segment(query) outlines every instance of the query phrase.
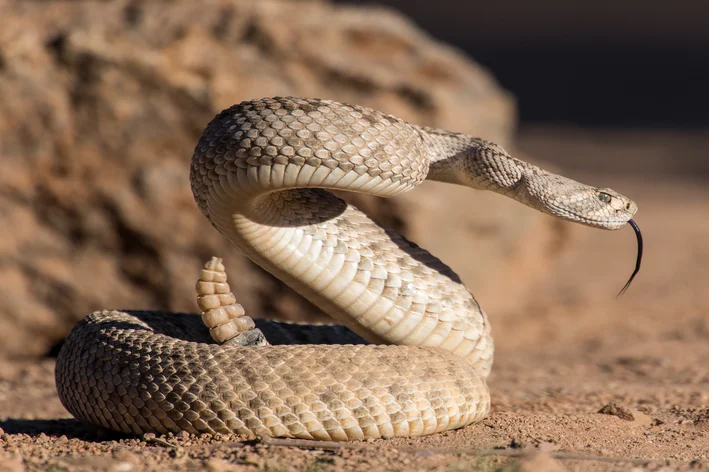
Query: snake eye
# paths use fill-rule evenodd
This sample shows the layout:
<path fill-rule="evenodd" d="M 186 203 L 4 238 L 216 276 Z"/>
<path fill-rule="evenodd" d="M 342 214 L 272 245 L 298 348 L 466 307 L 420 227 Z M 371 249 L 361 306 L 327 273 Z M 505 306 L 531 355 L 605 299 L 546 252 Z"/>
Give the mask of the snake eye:
<path fill-rule="evenodd" d="M 611 201 L 611 195 L 608 194 L 604 192 L 601 192 L 598 194 L 598 198 L 601 202 L 608 203 Z"/>

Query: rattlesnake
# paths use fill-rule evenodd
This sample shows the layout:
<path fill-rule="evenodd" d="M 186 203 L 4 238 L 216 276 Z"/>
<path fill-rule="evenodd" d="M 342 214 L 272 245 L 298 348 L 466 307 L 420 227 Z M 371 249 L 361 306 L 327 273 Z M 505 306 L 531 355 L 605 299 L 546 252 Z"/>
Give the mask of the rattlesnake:
<path fill-rule="evenodd" d="M 427 179 L 495 191 L 545 213 L 598 228 L 617 229 L 626 225 L 637 210 L 635 203 L 612 190 L 595 188 L 548 172 L 511 156 L 498 145 L 462 134 L 415 126 L 374 110 L 320 99 L 272 98 L 243 102 L 218 114 L 205 130 L 193 154 L 190 179 L 197 205 L 218 230 L 251 259 L 286 283 L 346 327 L 285 325 L 256 321 L 268 340 L 287 345 L 264 345 L 263 338 L 232 297 L 219 258 L 206 265 L 197 287 L 204 316 L 176 313 L 103 311 L 87 316 L 71 332 L 57 360 L 56 381 L 61 402 L 79 420 L 128 433 L 158 432 L 231 433 L 340 440 L 428 434 L 466 425 L 485 417 L 491 404 L 485 380 L 493 360 L 493 344 L 488 317 L 451 269 L 420 247 L 374 222 L 326 190 L 338 189 L 388 197 L 407 191 Z M 342 345 L 291 344 L 325 342 L 332 337 Z"/>

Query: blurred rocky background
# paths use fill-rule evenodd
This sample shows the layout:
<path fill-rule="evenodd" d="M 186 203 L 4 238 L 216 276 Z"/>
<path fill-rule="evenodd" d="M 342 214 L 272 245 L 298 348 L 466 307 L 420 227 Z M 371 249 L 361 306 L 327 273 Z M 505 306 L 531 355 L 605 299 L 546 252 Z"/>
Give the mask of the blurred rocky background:
<path fill-rule="evenodd" d="M 297 0 L 129 1 L 7 1 L 0 6 L 0 356 L 40 356 L 54 353 L 70 329 L 85 314 L 101 308 L 133 308 L 196 311 L 193 285 L 202 263 L 212 255 L 224 256 L 233 290 L 250 315 L 298 320 L 319 318 L 318 310 L 239 254 L 206 221 L 194 204 L 188 182 L 189 158 L 203 127 L 222 109 L 246 99 L 278 95 L 321 97 L 373 107 L 416 123 L 466 132 L 500 143 L 521 155 L 580 179 L 590 174 L 601 187 L 618 178 L 700 177 L 709 174 L 706 152 L 709 69 L 709 7 L 702 1 L 654 2 L 564 2 L 560 0 L 480 2 L 389 0 L 378 2 Z M 346 198 L 384 224 L 397 229 L 453 266 L 491 314 L 522 313 L 525 298 L 569 259 L 568 252 L 591 231 L 553 220 L 498 196 L 428 182 L 415 191 L 389 201 L 347 194 Z M 611 271 L 622 287 L 623 270 L 631 271 L 632 255 Z"/>

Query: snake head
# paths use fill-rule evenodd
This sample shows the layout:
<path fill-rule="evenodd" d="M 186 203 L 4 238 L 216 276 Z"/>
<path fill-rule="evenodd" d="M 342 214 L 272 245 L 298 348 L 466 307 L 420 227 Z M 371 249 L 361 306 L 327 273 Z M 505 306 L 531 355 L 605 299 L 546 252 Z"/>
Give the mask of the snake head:
<path fill-rule="evenodd" d="M 608 229 L 616 229 L 624 227 L 627 222 L 629 222 L 638 210 L 637 204 L 628 198 L 617 192 L 608 188 L 596 188 L 593 193 L 595 197 L 601 204 L 598 211 L 602 217 L 598 220 L 601 224 L 601 227 L 605 227 Z"/>
<path fill-rule="evenodd" d="M 554 174 L 536 171 L 524 174 L 518 188 L 520 200 L 526 200 L 526 204 L 553 216 L 597 228 L 612 230 L 623 228 L 631 219 L 637 211 L 637 206 L 632 200 L 609 188 L 597 188 Z"/>

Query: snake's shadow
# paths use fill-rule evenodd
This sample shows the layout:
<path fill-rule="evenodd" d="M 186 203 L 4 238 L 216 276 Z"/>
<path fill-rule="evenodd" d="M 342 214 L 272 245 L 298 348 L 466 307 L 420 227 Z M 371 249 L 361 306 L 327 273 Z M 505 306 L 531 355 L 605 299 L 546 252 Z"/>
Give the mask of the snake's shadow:
<path fill-rule="evenodd" d="M 23 434 L 34 438 L 43 434 L 53 438 L 57 438 L 64 436 L 69 439 L 79 439 L 90 442 L 102 442 L 108 440 L 115 440 L 133 437 L 125 434 L 107 430 L 96 426 L 85 424 L 75 419 L 66 418 L 58 419 L 21 419 L 9 418 L 0 422 L 0 427 L 6 434 L 11 435 Z"/>
<path fill-rule="evenodd" d="M 126 330 L 147 330 L 174 338 L 186 341 L 210 344 L 215 344 L 202 320 L 200 315 L 192 313 L 178 313 L 158 311 L 122 310 L 138 321 L 126 321 L 118 320 L 104 321 L 94 328 L 101 331 Z M 368 342 L 344 326 L 336 325 L 317 325 L 286 322 L 258 318 L 253 320 L 271 344 L 275 345 L 284 344 L 368 344 Z"/>

